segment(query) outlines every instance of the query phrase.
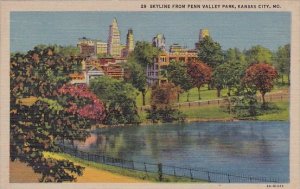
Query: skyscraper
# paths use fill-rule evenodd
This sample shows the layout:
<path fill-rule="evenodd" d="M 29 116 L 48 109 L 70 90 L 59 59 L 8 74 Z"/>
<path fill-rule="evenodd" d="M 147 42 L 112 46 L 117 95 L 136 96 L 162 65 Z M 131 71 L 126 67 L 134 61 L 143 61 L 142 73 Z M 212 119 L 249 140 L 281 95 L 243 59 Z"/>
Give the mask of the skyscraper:
<path fill-rule="evenodd" d="M 200 29 L 199 36 L 199 41 L 202 41 L 205 37 L 209 36 L 209 30 L 205 28 L 206 29 Z"/>
<path fill-rule="evenodd" d="M 120 35 L 120 31 L 119 31 L 117 22 L 116 18 L 114 18 L 111 25 L 110 25 L 109 29 L 108 46 L 108 54 L 114 57 L 119 57 L 121 56 L 121 52 Z"/>
<path fill-rule="evenodd" d="M 127 35 L 126 46 L 128 53 L 132 52 L 134 49 L 134 41 L 133 30 L 131 29 L 129 29 Z"/>
<path fill-rule="evenodd" d="M 211 34 L 209 34 L 209 30 L 206 28 L 204 29 L 200 29 L 199 34 L 199 40 L 196 44 L 195 42 L 195 48 L 198 49 L 200 44 L 198 43 L 201 41 L 206 37 L 207 37 Z"/>

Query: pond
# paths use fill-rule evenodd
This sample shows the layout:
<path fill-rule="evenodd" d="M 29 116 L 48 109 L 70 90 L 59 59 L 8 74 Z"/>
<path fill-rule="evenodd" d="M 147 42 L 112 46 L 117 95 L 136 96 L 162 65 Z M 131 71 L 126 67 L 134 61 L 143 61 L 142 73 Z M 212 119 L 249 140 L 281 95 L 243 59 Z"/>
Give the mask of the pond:
<path fill-rule="evenodd" d="M 238 121 L 236 122 L 210 122 L 179 124 L 168 124 L 145 126 L 117 127 L 115 128 L 101 129 L 92 132 L 90 137 L 83 143 L 76 142 L 75 145 L 81 150 L 99 154 L 106 154 L 115 157 L 136 161 L 151 163 L 161 163 L 165 165 L 199 169 L 204 168 L 208 170 L 234 174 L 241 174 L 258 177 L 278 178 L 282 182 L 289 182 L 289 122 L 268 122 L 246 121 Z"/>

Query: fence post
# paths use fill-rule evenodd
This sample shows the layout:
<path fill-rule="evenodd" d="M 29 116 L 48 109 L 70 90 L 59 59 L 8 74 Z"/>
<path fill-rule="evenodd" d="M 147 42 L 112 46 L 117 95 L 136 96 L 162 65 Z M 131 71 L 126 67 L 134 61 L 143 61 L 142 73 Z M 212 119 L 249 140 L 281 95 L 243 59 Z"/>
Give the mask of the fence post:
<path fill-rule="evenodd" d="M 158 163 L 158 178 L 161 183 L 162 180 L 162 164 L 160 163 Z"/>
<path fill-rule="evenodd" d="M 208 179 L 209 182 L 211 182 L 209 171 L 207 171 Z"/>
<path fill-rule="evenodd" d="M 132 159 L 131 163 L 132 161 L 132 168 L 134 171 L 134 163 Z"/>
<path fill-rule="evenodd" d="M 174 175 L 176 178 L 176 173 L 175 168 L 174 166 Z"/>
<path fill-rule="evenodd" d="M 192 170 L 190 168 L 190 175 L 192 181 L 193 179 Z"/>
<path fill-rule="evenodd" d="M 147 174 L 147 172 L 146 163 L 144 161 L 144 169 Z"/>

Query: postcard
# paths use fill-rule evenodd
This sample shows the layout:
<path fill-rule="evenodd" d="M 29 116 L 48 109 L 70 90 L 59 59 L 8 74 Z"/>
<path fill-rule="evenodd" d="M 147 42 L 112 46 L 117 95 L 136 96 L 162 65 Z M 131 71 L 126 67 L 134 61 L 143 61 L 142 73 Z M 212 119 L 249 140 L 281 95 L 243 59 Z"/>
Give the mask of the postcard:
<path fill-rule="evenodd" d="M 300 3 L 294 1 L 129 1 L 1 1 L 1 135 L 1 165 L 0 188 L 163 188 L 299 188 L 299 136 L 300 91 L 299 84 L 300 56 L 299 52 L 300 36 L 299 11 Z"/>

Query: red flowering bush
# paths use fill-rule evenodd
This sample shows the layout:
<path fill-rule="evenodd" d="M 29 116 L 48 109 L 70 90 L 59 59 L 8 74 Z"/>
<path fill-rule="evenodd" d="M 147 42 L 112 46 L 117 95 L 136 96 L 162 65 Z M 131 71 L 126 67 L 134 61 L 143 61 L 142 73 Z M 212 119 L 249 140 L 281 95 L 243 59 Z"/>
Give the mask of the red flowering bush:
<path fill-rule="evenodd" d="M 85 118 L 90 119 L 97 121 L 101 121 L 104 119 L 105 115 L 105 107 L 103 103 L 97 98 L 97 96 L 88 90 L 87 86 L 82 84 L 83 85 L 65 85 L 61 87 L 58 91 L 60 95 L 64 95 L 68 96 L 69 99 L 67 101 L 69 107 L 66 111 L 70 112 L 74 114 L 76 113 Z M 81 106 L 79 105 L 82 104 Z"/>

